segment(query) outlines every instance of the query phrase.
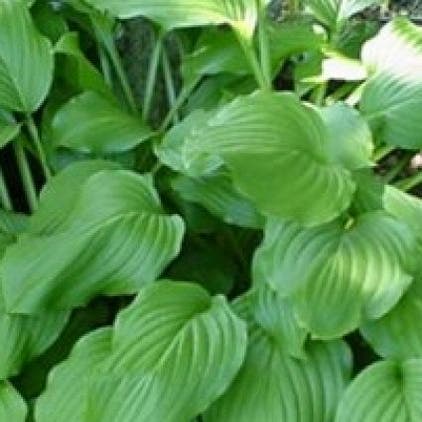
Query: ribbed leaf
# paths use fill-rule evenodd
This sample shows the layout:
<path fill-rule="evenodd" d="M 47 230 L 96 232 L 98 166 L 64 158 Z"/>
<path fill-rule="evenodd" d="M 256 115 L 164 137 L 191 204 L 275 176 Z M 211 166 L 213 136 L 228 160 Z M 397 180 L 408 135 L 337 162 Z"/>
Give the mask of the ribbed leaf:
<path fill-rule="evenodd" d="M 36 410 L 37 422 L 68 421 L 69 415 L 78 415 L 78 422 L 107 421 L 133 422 L 141 420 L 177 422 L 189 421 L 209 406 L 229 385 L 242 363 L 246 349 L 246 330 L 243 322 L 233 314 L 224 298 L 218 297 L 211 299 L 203 289 L 192 284 L 161 282 L 143 289 L 135 302 L 118 316 L 113 331 L 104 330 L 91 334 L 81 341 L 69 359 L 53 371 L 46 391 L 39 401 Z M 74 395 L 75 376 L 80 378 L 79 391 Z"/>
<path fill-rule="evenodd" d="M 333 422 L 335 409 L 345 387 L 351 368 L 351 354 L 345 343 L 337 341 L 327 343 L 317 342 L 308 343 L 301 353 L 301 359 L 290 356 L 288 352 L 292 345 L 292 341 L 299 340 L 298 346 L 302 346 L 304 338 L 300 331 L 295 333 L 296 329 L 291 325 L 292 319 L 290 311 L 280 299 L 266 295 L 260 298 L 256 304 L 240 304 L 241 315 L 249 321 L 249 343 L 245 363 L 229 389 L 204 415 L 205 422 L 235 422 L 272 421 L 289 422 L 293 421 L 312 422 Z"/>
<path fill-rule="evenodd" d="M 408 262 L 414 250 L 414 238 L 405 224 L 391 217 L 385 212 L 379 211 L 360 215 L 351 225 L 345 227 L 338 221 L 314 228 L 306 229 L 294 223 L 271 220 L 267 224 L 265 239 L 255 256 L 254 265 L 254 279 L 260 282 L 267 282 L 278 289 L 281 294 L 294 297 L 298 316 L 316 337 L 325 338 L 336 338 L 357 328 L 361 323 L 363 318 L 376 319 L 384 315 L 397 303 L 408 287 L 413 278 L 409 275 L 413 268 L 413 262 Z"/>
<path fill-rule="evenodd" d="M 230 24 L 238 31 L 248 38 L 252 37 L 255 27 L 257 19 L 257 4 L 255 0 L 127 0 L 123 2 L 119 0 L 87 0 L 87 2 L 100 10 L 109 12 L 113 15 L 124 19 L 139 16 L 144 16 L 156 22 L 167 30 L 175 28 L 208 25 Z"/>
<path fill-rule="evenodd" d="M 152 130 L 138 118 L 129 114 L 120 108 L 118 104 L 111 101 L 94 92 L 86 92 L 73 98 L 60 109 L 55 116 L 52 123 L 52 135 L 55 145 L 86 153 L 105 154 L 120 153 L 131 149 L 152 136 Z"/>
<path fill-rule="evenodd" d="M 15 389 L 12 385 L 5 381 L 0 383 L 0 420 L 6 422 L 25 422 L 27 413 L 27 406 L 23 399 Z"/>
<path fill-rule="evenodd" d="M 226 223 L 245 227 L 258 228 L 262 228 L 264 223 L 264 219 L 258 212 L 251 202 L 239 193 L 235 188 L 229 176 L 224 172 L 218 172 L 214 175 L 206 176 L 199 178 L 192 178 L 181 175 L 177 176 L 172 182 L 173 188 L 180 194 L 183 199 L 202 205 L 205 208 L 212 214 L 220 218 Z"/>
<path fill-rule="evenodd" d="M 168 263 L 178 254 L 184 231 L 183 221 L 177 216 L 167 216 L 163 214 L 158 196 L 152 185 L 152 178 L 125 171 L 102 171 L 91 176 L 83 186 L 70 216 L 58 232 L 47 236 L 25 236 L 7 251 L 1 265 L 1 271 L 6 307 L 9 311 L 23 313 L 36 313 L 45 308 L 66 309 L 84 304 L 97 294 L 125 294 L 137 292 L 142 285 L 156 279 Z"/>
<path fill-rule="evenodd" d="M 340 404 L 336 418 L 336 422 L 416 422 L 422 420 L 422 410 L 420 398 L 422 394 L 422 359 L 411 359 L 403 362 L 383 361 L 372 365 L 361 373 L 348 388 Z"/>
<path fill-rule="evenodd" d="M 25 2 L 21 0 L 1 0 L 0 7 L 0 106 L 16 111 L 29 113 L 35 111 L 45 99 L 51 84 L 53 73 L 53 56 L 52 47 L 48 39 L 43 37 L 39 34 L 32 21 Z"/>
<path fill-rule="evenodd" d="M 36 213 L 31 216 L 29 231 L 33 234 L 41 234 L 46 235 L 60 231 L 68 219 L 74 208 L 82 187 L 87 180 L 95 174 L 103 170 L 115 170 L 120 168 L 118 164 L 112 162 L 100 160 L 93 160 L 89 161 L 79 161 L 69 166 L 63 170 L 48 182 L 43 188 L 40 195 L 39 207 Z"/>
<path fill-rule="evenodd" d="M 35 316 L 28 316 L 7 314 L 4 306 L 2 294 L 0 294 L 0 343 L 2 346 L 0 349 L 0 379 L 3 380 L 13 375 L 17 374 L 23 365 L 46 350 L 56 339 L 66 323 L 68 318 L 68 312 L 50 312 L 40 313 Z M 3 256 L 7 247 L 14 243 L 18 235 L 26 228 L 28 220 L 26 216 L 10 213 L 0 210 L 0 257 L 4 257 Z"/>
<path fill-rule="evenodd" d="M 206 125 L 194 127 L 186 138 L 183 148 L 186 167 L 190 169 L 207 169 L 212 158 L 217 164 L 219 159 L 223 159 L 231 171 L 235 186 L 255 203 L 262 213 L 294 219 L 308 225 L 318 224 L 331 220 L 348 207 L 355 187 L 350 173 L 331 158 L 328 149 L 328 131 L 317 112 L 304 106 L 294 95 L 285 93 L 256 93 L 246 97 L 240 97 L 228 105 L 219 109 Z"/>
<path fill-rule="evenodd" d="M 419 134 L 422 130 L 422 123 L 418 116 L 418 111 L 422 105 L 422 30 L 403 18 L 397 18 L 383 28 L 377 36 L 366 44 L 363 50 L 363 61 L 374 72 L 374 76 L 365 84 L 361 99 L 360 108 L 381 140 L 389 144 L 406 148 L 420 148 L 422 144 L 422 138 Z"/>
<path fill-rule="evenodd" d="M 389 313 L 379 320 L 368 322 L 361 327 L 363 335 L 379 355 L 388 358 L 397 359 L 422 358 L 422 334 L 420 328 L 420 322 L 422 318 L 422 278 L 420 274 L 401 300 Z"/>

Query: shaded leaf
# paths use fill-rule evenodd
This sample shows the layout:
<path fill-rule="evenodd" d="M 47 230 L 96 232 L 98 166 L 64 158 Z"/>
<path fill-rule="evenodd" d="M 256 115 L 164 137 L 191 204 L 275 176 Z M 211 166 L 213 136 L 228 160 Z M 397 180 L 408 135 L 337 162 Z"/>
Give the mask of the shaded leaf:
<path fill-rule="evenodd" d="M 153 132 L 140 119 L 125 112 L 117 104 L 110 101 L 93 92 L 86 92 L 73 98 L 58 111 L 52 122 L 52 137 L 56 145 L 87 153 L 104 154 L 118 153 L 130 150 L 152 136 Z"/>

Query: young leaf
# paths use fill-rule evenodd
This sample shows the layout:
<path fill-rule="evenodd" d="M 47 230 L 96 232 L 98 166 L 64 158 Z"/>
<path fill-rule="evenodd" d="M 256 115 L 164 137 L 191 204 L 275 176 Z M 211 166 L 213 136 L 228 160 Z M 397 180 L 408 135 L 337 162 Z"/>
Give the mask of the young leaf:
<path fill-rule="evenodd" d="M 120 153 L 131 149 L 151 137 L 153 133 L 140 119 L 125 112 L 116 104 L 94 92 L 86 92 L 73 98 L 58 111 L 52 122 L 52 137 L 55 145 L 86 153 L 105 154 Z"/>
<path fill-rule="evenodd" d="M 336 422 L 418 422 L 422 417 L 422 410 L 420 404 L 420 399 L 422 392 L 422 359 L 411 359 L 403 362 L 385 361 L 375 363 L 361 373 L 357 377 L 348 388 L 341 401 L 336 417 Z"/>
<path fill-rule="evenodd" d="M 95 332 L 81 340 L 68 360 L 53 371 L 46 391 L 37 403 L 36 414 L 38 422 L 67 421 L 70 415 L 79 415 L 79 422 L 88 422 L 93 420 L 130 422 L 136 419 L 175 422 L 191 420 L 226 390 L 242 363 L 246 349 L 246 330 L 243 322 L 233 314 L 223 296 L 212 298 L 201 288 L 191 284 L 167 282 L 160 282 L 142 290 L 133 304 L 119 314 L 113 330 L 107 329 Z M 75 375 L 81 379 L 75 401 L 74 396 Z"/>
<path fill-rule="evenodd" d="M 207 124 L 191 128 L 182 147 L 185 165 L 188 170 L 209 168 L 209 163 L 223 159 L 230 171 L 235 185 L 241 193 L 250 198 L 262 213 L 293 219 L 307 225 L 319 224 L 333 219 L 349 206 L 355 186 L 350 173 L 331 158 L 328 148 L 328 134 L 326 126 L 317 112 L 301 103 L 294 95 L 287 93 L 258 93 L 252 95 L 238 98 L 228 105 L 221 108 L 208 120 Z"/>
<path fill-rule="evenodd" d="M 25 422 L 27 414 L 27 406 L 23 399 L 15 389 L 10 383 L 6 381 L 2 381 L 0 384 L 0 420 L 2 421 Z"/>
<path fill-rule="evenodd" d="M 173 258 L 178 254 L 184 232 L 184 223 L 179 216 L 168 216 L 163 213 L 157 193 L 153 187 L 151 178 L 126 171 L 112 170 L 97 173 L 90 177 L 82 187 L 75 206 L 68 219 L 58 232 L 47 236 L 28 235 L 20 238 L 17 244 L 9 248 L 1 264 L 1 272 L 5 302 L 8 311 L 20 313 L 36 313 L 43 309 L 67 309 L 84 304 L 97 294 L 135 294 L 142 285 L 154 281 Z"/>
<path fill-rule="evenodd" d="M 279 421 L 326 422 L 333 420 L 335 410 L 350 375 L 351 365 L 351 354 L 345 343 L 336 341 L 326 343 L 314 342 L 307 344 L 300 359 L 290 356 L 288 352 L 296 335 L 292 326 L 288 329 L 289 310 L 281 300 L 268 296 L 259 304 L 247 305 L 245 309 L 240 309 L 240 314 L 249 321 L 249 343 L 245 363 L 227 392 L 203 415 L 206 422 L 224 422 Z M 237 304 L 237 308 L 244 308 L 246 304 Z M 299 333 L 299 338 L 303 339 L 303 335 Z"/>
<path fill-rule="evenodd" d="M 412 256 L 415 240 L 406 225 L 382 211 L 363 214 L 355 219 L 351 227 L 343 227 L 338 221 L 314 228 L 306 229 L 294 223 L 269 220 L 264 241 L 254 258 L 254 279 L 260 282 L 266 282 L 278 289 L 282 295 L 293 296 L 299 318 L 317 338 L 337 338 L 357 328 L 364 318 L 375 319 L 382 317 L 397 303 L 409 286 L 412 280 L 411 272 L 413 268 Z"/>
<path fill-rule="evenodd" d="M 0 5 L 0 51 L 0 106 L 19 112 L 30 113 L 36 110 L 44 100 L 49 90 L 53 75 L 53 53 L 50 41 L 39 34 L 32 21 L 25 2 L 21 0 L 1 0 Z"/>
<path fill-rule="evenodd" d="M 245 37 L 250 39 L 253 35 L 258 17 L 257 4 L 256 0 L 166 0 L 157 2 L 157 0 L 128 0 L 124 2 L 117 0 L 87 0 L 87 2 L 102 11 L 107 11 L 113 15 L 123 19 L 132 18 L 138 16 L 144 16 L 156 22 L 167 31 L 175 28 L 210 25 L 228 24 Z M 268 4 L 268 0 L 263 1 Z"/>

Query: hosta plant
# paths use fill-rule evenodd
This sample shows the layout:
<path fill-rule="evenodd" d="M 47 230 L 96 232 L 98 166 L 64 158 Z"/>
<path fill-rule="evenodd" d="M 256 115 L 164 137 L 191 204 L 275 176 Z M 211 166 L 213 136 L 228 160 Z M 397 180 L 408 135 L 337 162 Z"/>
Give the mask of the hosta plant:
<path fill-rule="evenodd" d="M 422 30 L 404 16 L 382 25 L 361 20 L 362 10 L 382 3 L 376 0 L 305 0 L 291 3 L 280 19 L 273 19 L 274 2 L 263 0 L 0 0 L 0 202 L 0 422 L 421 422 L 422 416 L 422 200 L 418 198 L 421 177 L 422 121 Z"/>

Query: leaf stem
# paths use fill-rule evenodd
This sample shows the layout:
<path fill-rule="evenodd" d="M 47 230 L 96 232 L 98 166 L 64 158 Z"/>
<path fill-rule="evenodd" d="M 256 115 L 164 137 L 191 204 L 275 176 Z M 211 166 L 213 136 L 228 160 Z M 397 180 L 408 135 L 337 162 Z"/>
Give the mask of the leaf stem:
<path fill-rule="evenodd" d="M 173 108 L 176 102 L 176 91 L 170 65 L 168 56 L 167 52 L 165 48 L 163 48 L 162 53 L 162 65 L 167 96 L 169 107 L 171 109 Z M 176 124 L 180 120 L 179 118 L 178 111 L 176 111 L 173 117 L 173 123 Z"/>
<path fill-rule="evenodd" d="M 374 152 L 373 159 L 376 162 L 380 161 L 392 152 L 394 151 L 395 147 L 387 145 L 381 147 Z"/>
<path fill-rule="evenodd" d="M 266 24 L 267 19 L 265 2 L 258 0 L 258 12 L 259 10 L 258 19 L 258 25 L 259 47 L 261 67 L 264 80 L 267 87 L 271 87 L 272 83 L 271 54 L 270 53 L 269 42 Z"/>
<path fill-rule="evenodd" d="M 3 206 L 4 209 L 8 211 L 12 211 L 13 209 L 12 201 L 11 200 L 7 186 L 2 169 L 0 167 L 0 194 L 1 202 Z"/>
<path fill-rule="evenodd" d="M 22 143 L 21 139 L 17 139 L 14 143 L 14 150 L 23 185 L 28 203 L 31 212 L 35 212 L 38 206 L 38 201 L 35 186 L 25 152 Z"/>
<path fill-rule="evenodd" d="M 177 97 L 174 104 L 167 114 L 160 127 L 158 133 L 162 133 L 166 131 L 174 117 L 178 112 L 197 85 L 201 78 L 197 77 L 183 87 L 181 91 Z"/>
<path fill-rule="evenodd" d="M 405 179 L 401 180 L 395 184 L 396 187 L 404 191 L 409 191 L 411 190 L 422 183 L 422 172 L 419 172 L 414 175 Z"/>
<path fill-rule="evenodd" d="M 237 39 L 243 51 L 251 69 L 253 73 L 259 88 L 266 91 L 271 90 L 271 87 L 265 77 L 259 61 L 258 60 L 254 46 L 252 41 L 246 40 L 243 36 L 236 32 Z"/>
<path fill-rule="evenodd" d="M 98 51 L 100 62 L 102 73 L 105 81 L 108 86 L 112 88 L 113 84 L 112 74 L 111 72 L 110 63 L 106 53 L 103 46 L 99 41 L 97 41 L 98 47 Z"/>
<path fill-rule="evenodd" d="M 40 138 L 37 127 L 31 115 L 27 115 L 26 124 L 30 135 L 34 143 L 38 156 L 44 175 L 47 181 L 51 179 L 52 175 L 48 165 L 47 160 Z"/>
<path fill-rule="evenodd" d="M 149 64 L 144 100 L 143 105 L 143 110 L 142 114 L 144 121 L 147 121 L 149 117 L 154 91 L 156 84 L 162 48 L 163 48 L 163 35 L 160 31 L 152 52 Z"/>

